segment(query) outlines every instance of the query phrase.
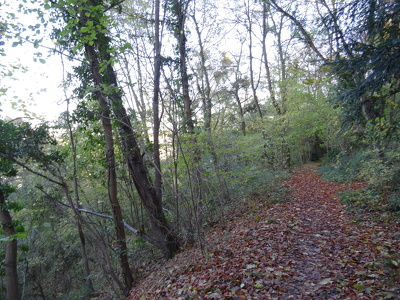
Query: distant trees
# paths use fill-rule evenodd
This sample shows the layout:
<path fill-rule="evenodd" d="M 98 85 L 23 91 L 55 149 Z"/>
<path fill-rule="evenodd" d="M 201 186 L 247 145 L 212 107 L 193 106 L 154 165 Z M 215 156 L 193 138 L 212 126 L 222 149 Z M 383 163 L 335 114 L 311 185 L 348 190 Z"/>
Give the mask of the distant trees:
<path fill-rule="evenodd" d="M 305 1 L 271 0 L 259 1 L 157 0 L 148 2 L 132 0 L 48 0 L 21 7 L 28 13 L 38 13 L 52 29 L 51 37 L 56 43 L 56 53 L 61 53 L 65 67 L 70 69 L 63 83 L 68 109 L 50 130 L 43 130 L 43 140 L 30 149 L 41 149 L 37 154 L 28 152 L 28 138 L 22 137 L 19 142 L 24 148 L 7 142 L 7 132 L 30 127 L 25 123 L 1 121 L 2 154 L 12 145 L 22 165 L 12 160 L 2 160 L 2 220 L 21 219 L 30 230 L 26 238 L 18 240 L 25 250 L 16 257 L 16 241 L 6 258 L 12 262 L 24 259 L 27 266 L 8 264 L 20 278 L 11 280 L 16 288 L 25 279 L 27 293 L 56 299 L 58 294 L 68 293 L 70 299 L 93 294 L 105 285 L 111 294 L 126 294 L 137 277 L 137 262 L 146 257 L 172 257 L 183 243 L 196 243 L 205 251 L 204 228 L 218 219 L 224 219 L 232 204 L 244 199 L 249 191 L 262 190 L 282 169 L 311 160 L 319 160 L 328 150 L 345 151 L 363 133 L 380 154 L 374 162 L 393 176 L 399 158 L 395 151 L 399 138 L 398 117 L 399 92 L 398 65 L 398 48 L 399 4 L 394 1 Z M 14 221 L 3 230 L 5 242 L 15 241 L 21 228 Z M 20 195 L 27 209 L 19 212 L 7 204 Z M 17 38 L 15 47 L 28 38 L 8 35 L 7 39 Z M 18 171 L 20 176 L 15 182 L 8 170 Z M 339 114 L 351 127 L 342 129 Z M 52 130 L 58 139 L 44 138 Z M 4 88 L 2 97 L 11 97 Z M 55 288 L 54 280 L 64 283 Z M 46 248 L 56 249 L 51 255 Z M 33 136 L 40 131 L 30 129 Z M 336 138 L 340 130 L 346 134 Z M 30 168 L 30 176 L 22 167 Z M 48 159 L 46 164 L 37 159 Z"/>
<path fill-rule="evenodd" d="M 17 149 L 11 145 L 10 141 L 15 141 L 15 132 L 12 124 L 0 121 L 0 127 L 2 135 L 2 144 L 0 154 L 0 174 L 1 178 L 0 183 L 0 219 L 4 236 L 2 240 L 6 248 L 4 256 L 4 263 L 6 282 L 7 295 L 8 299 L 20 299 L 18 274 L 17 267 L 17 254 L 16 223 L 13 219 L 10 212 L 12 209 L 13 205 L 7 201 L 9 195 L 16 190 L 11 185 L 7 183 L 7 178 L 16 176 L 17 172 L 14 166 L 12 158 Z M 9 143 L 10 147 L 6 147 L 7 143 Z M 9 155 L 13 155 L 10 158 Z"/>
<path fill-rule="evenodd" d="M 11 211 L 17 212 L 23 208 L 22 203 L 15 201 L 10 201 L 8 196 L 17 190 L 10 182 L 10 178 L 16 177 L 18 173 L 18 166 L 29 169 L 28 165 L 30 161 L 40 165 L 49 164 L 62 158 L 57 152 L 47 153 L 44 149 L 46 144 L 54 142 L 48 133 L 46 125 L 42 125 L 34 128 L 27 122 L 17 122 L 0 120 L 0 130 L 1 134 L 0 141 L 0 207 L 0 220 L 5 237 L 0 241 L 5 242 L 6 246 L 4 265 L 7 284 L 7 299 L 20 299 L 19 284 L 17 267 L 18 251 L 17 238 L 24 238 L 24 227 L 20 221 L 13 219 Z"/>

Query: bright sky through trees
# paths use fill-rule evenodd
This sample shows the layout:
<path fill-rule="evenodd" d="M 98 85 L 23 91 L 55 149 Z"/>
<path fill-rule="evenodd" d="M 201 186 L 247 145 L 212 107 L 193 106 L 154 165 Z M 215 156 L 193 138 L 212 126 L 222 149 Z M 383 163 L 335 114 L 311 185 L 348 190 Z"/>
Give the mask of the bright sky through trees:
<path fill-rule="evenodd" d="M 60 54 L 50 54 L 51 50 L 55 46 L 49 38 L 51 30 L 51 24 L 46 30 L 42 30 L 43 26 L 40 27 L 41 31 L 38 38 L 44 37 L 43 42 L 39 48 L 34 48 L 31 42 L 24 42 L 21 46 L 11 47 L 14 40 L 6 41 L 4 47 L 6 56 L 2 57 L 2 62 L 0 65 L 0 71 L 7 74 L 9 69 L 13 69 L 13 76 L 3 76 L 0 85 L 1 88 L 7 88 L 5 95 L 0 95 L 0 116 L 14 118 L 27 117 L 43 119 L 49 121 L 55 120 L 61 112 L 66 109 L 65 96 L 61 84 L 66 72 L 63 72 L 63 65 L 61 59 Z M 224 29 L 227 31 L 222 40 L 217 41 L 218 47 L 213 50 L 222 53 L 226 53 L 228 57 L 234 55 L 240 47 L 239 44 L 245 40 L 246 33 L 238 31 L 237 24 L 233 24 Z M 41 22 L 36 19 L 36 13 L 26 14 L 18 11 L 19 1 L 11 0 L 3 0 L 4 4 L 0 7 L 1 15 L 6 15 L 7 11 L 16 15 L 12 22 L 21 23 L 27 28 L 31 25 L 35 25 Z M 218 19 L 223 19 L 233 15 L 227 12 L 229 6 L 223 5 L 223 0 L 218 11 L 219 16 Z M 164 39 L 163 46 L 167 48 L 172 43 L 167 35 Z M 193 36 L 188 36 L 189 39 L 196 39 L 193 27 L 189 29 Z M 253 51 L 259 53 L 261 50 L 261 45 Z M 66 57 L 63 63 L 69 64 Z M 36 55 L 40 52 L 41 56 Z M 42 62 L 38 61 L 41 57 Z M 29 2 L 23 5 L 29 5 Z"/>
<path fill-rule="evenodd" d="M 5 94 L 0 96 L 1 109 L 0 114 L 3 117 L 15 118 L 24 117 L 28 117 L 44 119 L 49 121 L 54 120 L 65 107 L 62 102 L 63 92 L 60 86 L 62 79 L 62 66 L 60 57 L 56 55 L 49 56 L 49 50 L 41 47 L 35 49 L 32 43 L 26 42 L 16 47 L 12 47 L 13 41 L 5 40 L 3 45 L 5 56 L 1 56 L 0 71 L 2 75 L 0 87 L 8 90 Z M 14 22 L 20 22 L 26 26 L 30 24 L 35 24 L 39 22 L 33 14 L 24 15 L 17 10 L 18 1 L 5 1 L 0 8 L 1 14 L 4 19 L 7 13 L 11 12 L 15 14 Z M 48 32 L 41 31 L 41 35 L 45 37 L 43 45 L 52 47 L 52 42 L 47 38 Z M 40 52 L 42 61 L 38 59 L 38 55 L 34 54 Z"/>
<path fill-rule="evenodd" d="M 21 69 L 15 71 L 14 76 L 2 80 L 2 86 L 8 88 L 7 94 L 1 97 L 2 108 L 2 116 L 13 118 L 26 116 L 24 112 L 19 110 L 24 107 L 29 111 L 35 113 L 39 118 L 43 118 L 47 120 L 53 120 L 59 113 L 61 109 L 62 91 L 59 87 L 62 79 L 60 71 L 61 67 L 60 59 L 54 56 L 46 60 L 45 65 L 38 62 L 33 62 L 32 58 L 34 49 L 29 49 L 28 45 L 24 45 L 23 48 L 13 48 L 12 54 L 7 56 L 7 64 L 15 65 L 19 64 L 27 67 L 26 73 Z M 18 110 L 13 104 L 17 104 Z"/>

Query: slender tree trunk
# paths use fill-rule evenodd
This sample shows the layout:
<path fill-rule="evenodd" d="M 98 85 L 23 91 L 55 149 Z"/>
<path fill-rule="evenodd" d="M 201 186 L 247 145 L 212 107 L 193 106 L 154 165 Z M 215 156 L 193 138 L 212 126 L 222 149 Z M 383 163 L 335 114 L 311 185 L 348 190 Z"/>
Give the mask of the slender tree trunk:
<path fill-rule="evenodd" d="M 147 170 L 144 164 L 142 155 L 136 138 L 136 134 L 132 128 L 131 122 L 122 103 L 122 97 L 117 80 L 115 72 L 111 65 L 107 65 L 104 75 L 100 74 L 99 67 L 100 61 L 110 61 L 110 56 L 108 44 L 97 45 L 97 53 L 94 46 L 85 45 L 87 55 L 92 66 L 92 70 L 95 82 L 98 87 L 107 84 L 115 89 L 111 92 L 107 93 L 107 101 L 102 93 L 98 91 L 98 98 L 105 106 L 109 100 L 114 115 L 118 122 L 119 135 L 121 139 L 123 152 L 126 159 L 129 170 L 136 188 L 143 204 L 149 216 L 153 230 L 156 235 L 156 245 L 163 253 L 167 258 L 172 258 L 179 248 L 179 244 L 167 221 L 163 212 L 161 198 L 157 197 L 157 194 L 149 179 Z M 103 35 L 102 40 L 108 40 Z"/>
<path fill-rule="evenodd" d="M 155 53 L 154 62 L 154 77 L 153 112 L 153 157 L 155 169 L 155 179 L 154 186 L 157 199 L 161 199 L 162 195 L 162 179 L 161 168 L 160 153 L 159 134 L 160 128 L 159 105 L 160 81 L 161 57 L 160 22 L 159 13 L 160 15 L 160 0 L 155 0 L 155 38 L 154 49 Z"/>
<path fill-rule="evenodd" d="M 200 49 L 200 59 L 201 73 L 199 77 L 201 78 L 202 85 L 198 84 L 199 93 L 202 95 L 203 101 L 204 129 L 207 134 L 207 142 L 213 162 L 214 168 L 217 173 L 220 171 L 217 154 L 212 140 L 211 122 L 212 116 L 212 108 L 211 89 L 211 85 L 208 72 L 206 65 L 206 57 L 203 42 L 201 37 L 201 33 L 197 22 L 195 14 L 193 14 L 192 18 L 195 25 L 195 29 L 197 34 L 198 42 Z M 227 200 L 230 198 L 226 183 L 220 176 L 216 176 L 218 181 L 220 189 L 220 199 Z"/>
<path fill-rule="evenodd" d="M 313 50 L 313 52 L 325 63 L 329 61 L 326 59 L 315 45 L 311 35 L 310 35 L 299 20 L 294 16 L 277 4 L 276 0 L 270 0 L 269 3 L 278 11 L 286 17 L 291 20 L 298 29 L 302 35 L 305 43 Z"/>
<path fill-rule="evenodd" d="M 233 93 L 238 106 L 239 111 L 239 115 L 241 124 L 241 129 L 243 136 L 246 136 L 246 123 L 244 117 L 244 112 L 243 108 L 239 94 L 239 91 L 240 85 L 238 81 L 240 79 L 236 79 Z"/>
<path fill-rule="evenodd" d="M 264 65 L 266 73 L 268 88 L 268 90 L 270 94 L 270 98 L 273 105 L 275 109 L 277 114 L 281 116 L 282 112 L 281 108 L 277 102 L 275 94 L 275 92 L 272 81 L 272 78 L 269 65 L 267 51 L 266 46 L 266 40 L 268 32 L 267 23 L 267 15 L 268 9 L 266 1 L 263 1 L 263 18 L 262 23 L 263 21 L 262 32 L 262 52 L 264 59 Z"/>
<path fill-rule="evenodd" d="M 132 98 L 136 107 L 136 111 L 132 106 L 132 113 L 135 119 L 140 120 L 141 127 L 143 128 L 143 134 L 146 141 L 150 141 L 147 129 L 147 115 L 146 106 L 144 102 L 142 73 L 140 63 L 140 59 L 138 58 L 139 54 L 139 47 L 136 43 L 137 75 L 138 75 L 137 84 L 139 92 L 136 92 L 134 86 L 130 84 L 126 87 L 130 98 Z M 124 52 L 122 55 L 122 60 L 126 67 L 121 69 L 126 79 L 126 81 L 131 83 L 134 82 L 131 76 L 131 71 L 129 67 L 129 60 Z"/>
<path fill-rule="evenodd" d="M 97 247 L 98 253 L 96 251 L 95 255 L 102 254 L 105 261 L 106 262 L 100 265 L 106 278 L 114 291 L 118 295 L 122 294 L 126 295 L 128 291 L 126 285 L 122 283 L 114 269 L 109 255 L 102 238 L 98 233 L 87 220 L 83 217 L 78 208 L 74 206 L 74 202 L 71 196 L 70 189 L 64 178 L 61 176 L 57 176 L 60 181 L 56 183 L 61 186 L 63 190 L 68 202 L 72 209 L 76 217 L 80 222 L 84 226 L 85 226 L 95 239 L 97 243 L 98 249 Z M 116 284 L 119 290 L 116 289 L 114 284 Z M 109 280 L 110 277 L 113 280 Z"/>
<path fill-rule="evenodd" d="M 7 298 L 10 300 L 16 300 L 20 299 L 19 289 L 19 285 L 17 267 L 17 239 L 13 238 L 5 243 L 6 250 L 5 251 L 5 257 L 4 264 L 6 279 Z M 0 186 L 0 221 L 2 224 L 3 232 L 6 237 L 10 237 L 16 234 L 15 228 L 12 224 L 12 218 L 9 212 L 6 208 L 6 197 L 2 189 L 2 186 Z"/>
<path fill-rule="evenodd" d="M 206 65 L 206 59 L 204 47 L 203 42 L 201 38 L 201 33 L 195 16 L 194 14 L 192 18 L 195 25 L 195 29 L 197 34 L 199 47 L 200 47 L 200 55 L 201 75 L 203 75 L 204 83 L 201 88 L 199 86 L 199 90 L 202 96 L 203 100 L 203 106 L 204 126 L 204 130 L 208 133 L 211 129 L 212 106 L 211 95 L 211 86 L 208 71 Z M 203 78 L 201 81 L 203 82 Z"/>
<path fill-rule="evenodd" d="M 118 198 L 117 189 L 117 185 L 116 166 L 114 150 L 115 150 L 109 105 L 101 90 L 96 90 L 95 93 L 97 100 L 101 108 L 101 118 L 105 140 L 106 148 L 106 159 L 108 171 L 108 186 L 109 200 L 111 204 L 114 218 L 114 222 L 117 240 L 119 248 L 120 265 L 127 290 L 132 289 L 133 277 L 129 264 L 127 253 L 126 239 L 122 213 Z M 99 89 L 103 81 L 100 75 L 98 60 L 96 53 L 93 46 L 87 45 L 85 47 L 86 53 L 91 64 L 93 78 Z"/>
<path fill-rule="evenodd" d="M 259 102 L 257 92 L 257 88 L 254 77 L 254 73 L 253 54 L 253 41 L 252 22 L 251 13 L 249 5 L 249 1 L 247 4 L 247 10 L 246 14 L 248 21 L 247 28 L 249 36 L 249 56 L 250 76 L 250 80 L 254 103 L 256 106 L 259 115 L 262 120 L 263 116 Z"/>
<path fill-rule="evenodd" d="M 281 108 L 282 115 L 283 114 L 285 114 L 287 109 L 287 85 L 286 78 L 287 80 L 286 69 L 286 60 L 284 50 L 282 44 L 282 38 L 283 20 L 283 16 L 280 21 L 279 28 L 276 34 L 277 34 L 277 44 L 279 56 L 280 64 L 281 68 L 280 69 L 280 78 L 281 82 L 280 86 Z"/>
<path fill-rule="evenodd" d="M 184 118 L 187 130 L 187 131 L 191 136 L 191 142 L 193 146 L 193 170 L 190 178 L 195 181 L 192 192 L 194 199 L 191 200 L 197 205 L 192 209 L 199 210 L 199 200 L 203 198 L 202 191 L 202 178 L 198 166 L 200 159 L 200 151 L 195 134 L 195 128 L 193 119 L 192 104 L 189 91 L 189 79 L 187 65 L 187 54 L 185 26 L 188 6 L 191 0 L 174 0 L 174 10 L 173 12 L 177 21 L 175 33 L 178 43 L 179 58 L 181 82 L 182 84 L 182 95 L 184 106 Z"/>
<path fill-rule="evenodd" d="M 243 44 L 241 44 L 240 51 L 238 58 L 236 62 L 236 69 L 234 73 L 235 75 L 235 80 L 232 85 L 233 89 L 233 91 L 232 92 L 238 106 L 240 121 L 241 129 L 243 136 L 246 136 L 246 123 L 244 117 L 244 111 L 243 107 L 239 93 L 240 88 L 244 85 L 240 83 L 245 81 L 242 81 L 240 73 L 240 67 L 243 50 Z"/>
<path fill-rule="evenodd" d="M 76 218 L 79 236 L 81 244 L 81 252 L 84 269 L 85 278 L 88 287 L 89 293 L 92 293 L 94 290 L 92 281 L 90 277 L 90 273 L 89 260 L 87 255 L 86 246 L 86 240 L 81 222 L 79 218 Z M 78 189 L 77 167 L 76 156 L 76 146 L 72 131 L 70 122 L 69 107 L 69 102 L 68 100 L 67 113 L 67 121 L 69 133 L 71 147 L 72 151 L 73 167 L 73 178 L 75 202 L 77 207 L 80 208 L 79 194 Z"/>
<path fill-rule="evenodd" d="M 184 106 L 185 121 L 188 133 L 193 134 L 194 132 L 194 125 L 191 105 L 191 101 L 189 91 L 189 78 L 187 70 L 187 66 L 186 62 L 187 58 L 186 40 L 185 25 L 186 19 L 187 7 L 190 1 L 175 0 L 175 10 L 174 12 L 177 19 L 176 38 L 177 36 L 178 43 L 180 70 L 182 89 L 182 95 Z"/>

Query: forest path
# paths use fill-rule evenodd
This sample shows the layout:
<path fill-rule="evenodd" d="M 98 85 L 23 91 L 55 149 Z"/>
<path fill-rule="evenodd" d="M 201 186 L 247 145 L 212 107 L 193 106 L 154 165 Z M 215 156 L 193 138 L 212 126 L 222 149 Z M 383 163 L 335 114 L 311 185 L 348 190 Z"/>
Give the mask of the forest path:
<path fill-rule="evenodd" d="M 337 198 L 337 192 L 361 187 L 363 183 L 342 184 L 327 182 L 316 171 L 317 165 L 309 164 L 295 170 L 290 178 L 283 183 L 283 187 L 289 190 L 289 201 L 264 206 L 262 200 L 250 202 L 221 229 L 211 231 L 207 238 L 207 253 L 204 255 L 194 250 L 188 250 L 180 254 L 162 268 L 149 275 L 137 288 L 133 289 L 128 299 L 400 299 L 399 250 L 400 229 L 397 224 L 381 224 L 368 220 L 359 220 L 357 215 L 347 211 L 345 207 Z"/>

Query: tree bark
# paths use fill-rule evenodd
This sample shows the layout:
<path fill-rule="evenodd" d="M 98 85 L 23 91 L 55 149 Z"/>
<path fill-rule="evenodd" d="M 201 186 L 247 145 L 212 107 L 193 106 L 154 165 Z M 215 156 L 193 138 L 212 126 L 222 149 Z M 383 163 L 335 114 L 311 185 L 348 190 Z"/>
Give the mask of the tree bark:
<path fill-rule="evenodd" d="M 272 78 L 269 65 L 267 52 L 266 45 L 266 40 L 268 32 L 267 25 L 267 21 L 266 23 L 267 17 L 268 8 L 266 2 L 267 1 L 263 1 L 263 17 L 262 24 L 263 22 L 262 29 L 262 52 L 264 59 L 264 65 L 266 73 L 267 83 L 271 101 L 275 109 L 277 114 L 281 116 L 282 112 L 281 108 L 277 102 L 275 94 L 275 92 L 272 81 Z"/>
<path fill-rule="evenodd" d="M 186 40 L 185 27 L 187 7 L 190 1 L 175 0 L 174 3 L 175 10 L 174 11 L 177 22 L 176 35 L 178 42 L 179 57 L 180 69 L 181 80 L 182 86 L 182 95 L 184 106 L 185 122 L 187 129 L 188 134 L 194 134 L 194 125 L 191 105 L 191 101 L 189 91 L 189 79 L 187 71 L 187 65 L 186 63 L 187 57 Z"/>
<path fill-rule="evenodd" d="M 100 61 L 110 61 L 111 56 L 109 52 L 110 49 L 107 43 L 95 47 L 87 44 L 85 47 L 88 58 L 92 66 L 93 77 L 95 83 L 98 88 L 106 83 L 112 89 L 105 95 L 100 91 L 98 91 L 98 99 L 105 105 L 109 104 L 112 108 L 113 113 L 118 122 L 118 128 L 124 154 L 132 179 L 144 206 L 149 216 L 153 231 L 156 235 L 156 245 L 163 253 L 165 257 L 172 258 L 179 248 L 179 244 L 166 219 L 162 209 L 162 203 L 150 181 L 147 170 L 144 164 L 142 155 L 136 138 L 136 134 L 133 130 L 131 122 L 123 105 L 121 91 L 120 91 L 115 72 L 112 66 L 108 64 L 103 75 L 99 68 Z M 103 41 L 108 40 L 106 36 L 103 35 L 98 39 Z M 105 122 L 105 116 L 101 117 Z"/>
<path fill-rule="evenodd" d="M 77 166 L 76 157 L 77 153 L 76 148 L 76 144 L 74 139 L 71 125 L 70 121 L 69 104 L 68 100 L 67 109 L 67 116 L 66 114 L 69 135 L 72 152 L 73 168 L 73 183 L 75 200 L 77 207 L 81 207 L 80 206 L 78 187 Z M 88 259 L 86 247 L 86 240 L 82 225 L 80 219 L 76 218 L 79 236 L 81 244 L 81 252 L 84 269 L 85 278 L 88 287 L 89 293 L 93 293 L 94 290 L 92 281 L 90 275 L 89 259 Z"/>
<path fill-rule="evenodd" d="M 20 299 L 19 289 L 19 285 L 17 267 L 17 239 L 13 238 L 5 243 L 6 250 L 5 251 L 5 259 L 4 264 L 6 279 L 7 298 L 10 300 L 16 300 Z M 16 234 L 15 228 L 12 224 L 12 218 L 9 212 L 6 208 L 6 197 L 2 189 L 2 186 L 0 186 L 0 221 L 2 225 L 3 230 L 6 237 L 11 237 Z"/>
<path fill-rule="evenodd" d="M 253 95 L 253 99 L 257 109 L 259 115 L 262 120 L 263 116 L 259 102 L 257 94 L 257 86 L 255 82 L 254 75 L 253 54 L 253 41 L 252 22 L 250 9 L 249 4 L 248 2 L 246 15 L 248 22 L 248 28 L 247 28 L 249 36 L 249 57 L 250 75 L 250 79 L 251 87 Z"/>
<path fill-rule="evenodd" d="M 155 191 L 157 198 L 161 199 L 162 195 L 162 177 L 161 170 L 160 151 L 159 134 L 160 128 L 159 105 L 160 82 L 161 68 L 161 50 L 160 27 L 160 0 L 155 0 L 155 33 L 154 40 L 155 38 L 154 47 L 155 54 L 154 61 L 154 80 L 153 103 L 153 157 L 155 169 L 155 180 L 154 185 Z"/>
<path fill-rule="evenodd" d="M 93 78 L 97 86 L 98 90 L 95 91 L 96 98 L 101 108 L 101 118 L 105 142 L 106 159 L 108 171 L 108 187 L 109 199 L 112 209 L 117 241 L 119 248 L 120 265 L 124 280 L 124 282 L 128 292 L 132 288 L 133 280 L 133 276 L 129 264 L 127 253 L 126 238 L 121 208 L 119 203 L 117 191 L 117 185 L 116 166 L 114 150 L 114 143 L 112 126 L 109 107 L 106 99 L 103 94 L 99 89 L 103 81 L 100 75 L 98 60 L 94 47 L 86 44 L 85 50 L 89 60 L 91 63 L 91 67 Z"/>
<path fill-rule="evenodd" d="M 303 36 L 304 40 L 304 41 L 313 51 L 324 63 L 328 62 L 328 61 L 322 54 L 315 45 L 313 40 L 311 36 L 297 18 L 285 10 L 280 6 L 279 6 L 275 0 L 270 0 L 271 5 L 278 11 L 291 20 L 299 30 Z"/>

